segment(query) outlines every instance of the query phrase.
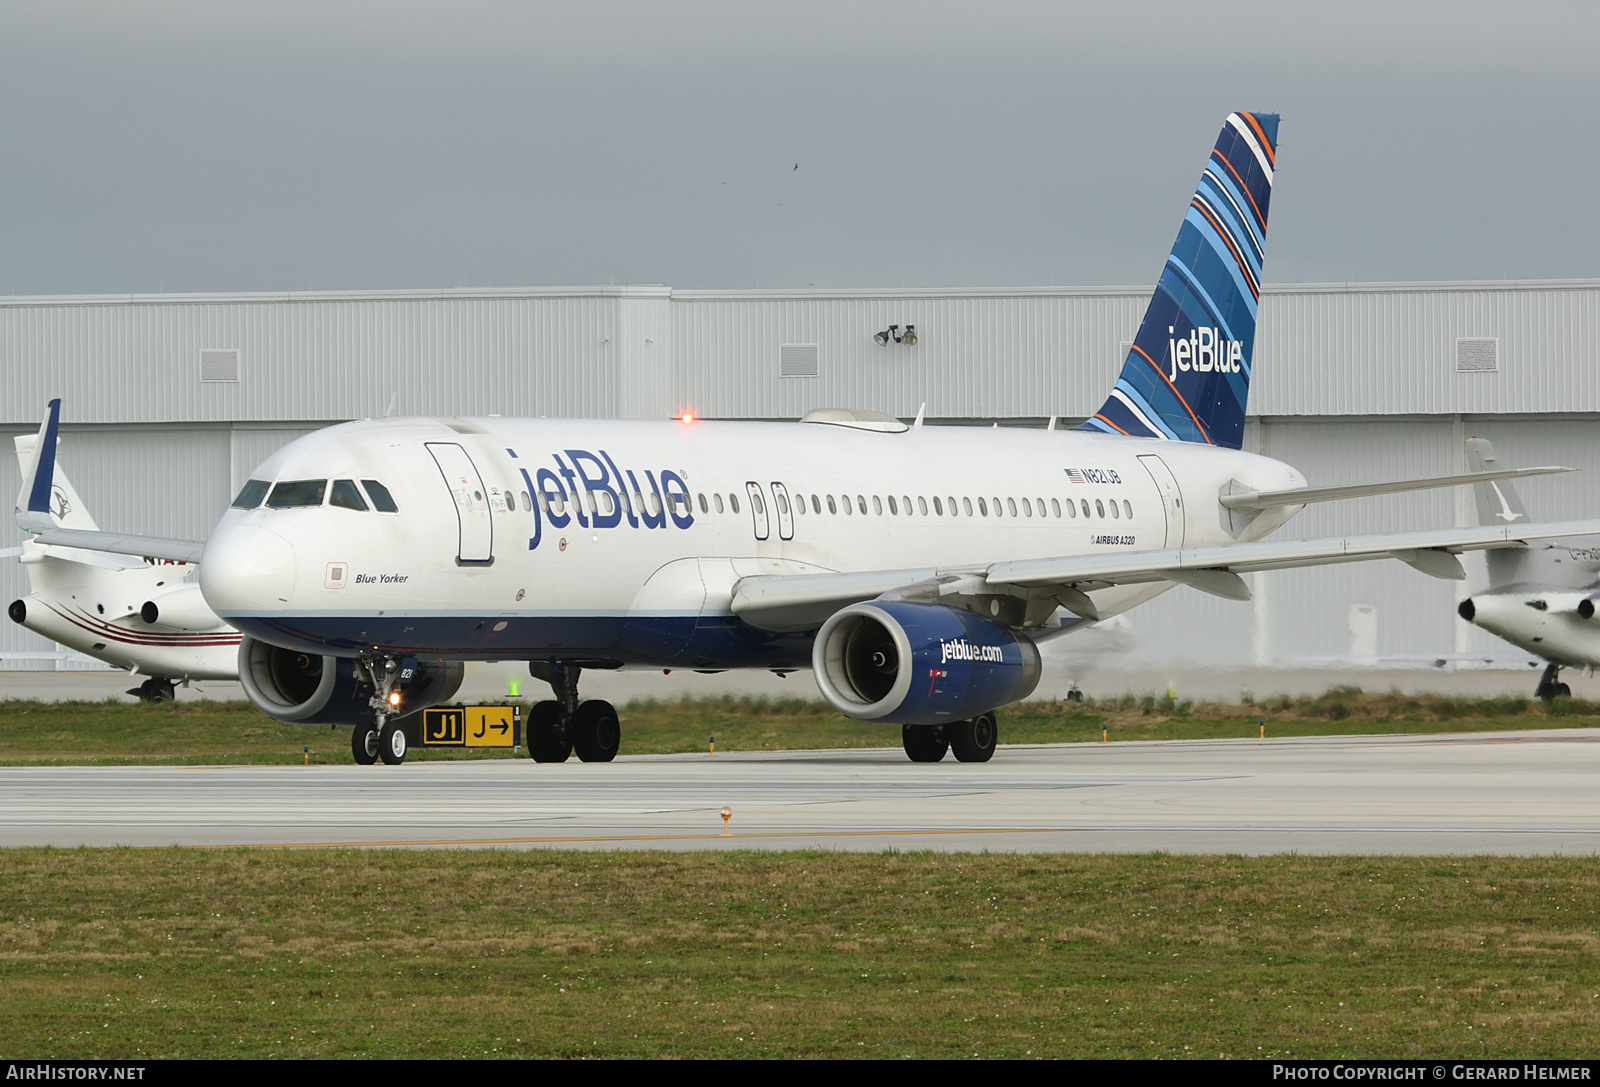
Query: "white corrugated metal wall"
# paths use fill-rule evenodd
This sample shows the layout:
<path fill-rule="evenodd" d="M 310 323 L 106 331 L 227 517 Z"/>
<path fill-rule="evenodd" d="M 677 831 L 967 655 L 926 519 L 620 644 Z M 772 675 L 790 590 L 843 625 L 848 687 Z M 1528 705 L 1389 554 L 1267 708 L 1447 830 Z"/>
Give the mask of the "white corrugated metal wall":
<path fill-rule="evenodd" d="M 964 421 L 1082 417 L 1099 406 L 1142 314 L 1148 292 L 1130 288 L 993 291 L 710 292 L 628 287 L 126 298 L 0 299 L 0 429 L 12 434 L 33 430 L 48 398 L 64 398 L 63 464 L 102 526 L 127 531 L 202 537 L 251 468 L 283 443 L 331 421 L 382 414 L 394 396 L 402 413 L 660 417 L 691 409 L 703 417 L 794 418 L 816 406 L 849 406 Z M 1600 375 L 1593 358 L 1600 317 L 1600 281 L 1549 283 L 1348 285 L 1269 288 L 1264 296 L 1252 396 L 1254 447 L 1298 466 L 1315 484 L 1442 473 L 1458 467 L 1461 436 L 1489 436 L 1513 463 L 1565 463 L 1588 471 L 1521 484 L 1536 517 L 1587 516 L 1600 461 Z M 1128 617 L 1144 657 L 1245 664 L 1351 656 L 1351 606 L 1376 608 L 1378 653 L 1419 659 L 1456 652 L 1509 653 L 1509 647 L 1454 618 L 1458 588 L 1389 562 L 1263 576 L 1255 604 L 1229 604 L 1181 587 Z M 1465 492 L 1379 498 L 1308 508 L 1280 536 L 1454 525 L 1470 514 Z M 1457 373 L 1457 337 L 1494 337 L 1498 371 Z M 239 382 L 200 382 L 200 351 L 238 349 Z M 779 377 L 782 344 L 816 344 L 817 378 Z M 0 630 L 0 652 L 51 648 L 10 623 Z M 914 323 L 920 343 L 877 345 L 873 332 Z M 19 566 L 0 564 L 0 590 L 8 600 L 27 591 Z M 8 454 L 0 480 L 14 494 L 19 474 Z"/>

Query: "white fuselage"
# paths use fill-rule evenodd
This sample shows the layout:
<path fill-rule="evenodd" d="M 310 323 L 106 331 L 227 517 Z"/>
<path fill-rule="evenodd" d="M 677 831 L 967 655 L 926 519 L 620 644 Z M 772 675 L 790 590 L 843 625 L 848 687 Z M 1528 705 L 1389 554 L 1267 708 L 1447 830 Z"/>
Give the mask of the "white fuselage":
<path fill-rule="evenodd" d="M 1600 584 L 1583 591 L 1551 586 L 1514 585 L 1473 594 L 1470 599 L 1473 611 L 1470 621 L 1526 651 L 1562 666 L 1592 668 L 1600 664 L 1600 619 L 1585 616 L 1578 610 L 1584 601 L 1592 599 L 1600 589 Z"/>
<path fill-rule="evenodd" d="M 13 618 L 27 628 L 73 650 L 130 671 L 171 680 L 236 678 L 240 634 L 211 613 L 201 597 L 199 588 L 189 577 L 194 568 L 182 563 L 143 564 L 134 559 L 126 569 L 107 569 L 67 557 L 74 549 L 52 547 L 27 540 L 20 560 L 29 575 L 31 594 L 11 604 Z M 160 605 L 158 622 L 146 622 L 140 612 L 151 600 Z"/>
<path fill-rule="evenodd" d="M 217 613 L 256 638 L 289 648 L 341 655 L 401 651 L 423 658 L 596 660 L 615 664 L 709 668 L 798 666 L 808 661 L 811 635 L 766 634 L 741 623 L 729 608 L 734 583 L 748 575 L 938 568 L 970 571 L 1000 560 L 1139 551 L 1259 539 L 1289 518 L 1294 506 L 1265 511 L 1235 535 L 1217 498 L 1230 489 L 1275 490 L 1305 485 L 1293 467 L 1260 456 L 1211 446 L 1068 431 L 917 427 L 886 433 L 827 423 L 641 422 L 489 418 L 375 420 L 333 427 L 290 443 L 252 476 L 269 485 L 327 480 L 315 503 L 301 487 L 297 506 L 229 509 L 210 537 L 200 566 L 203 593 Z M 1115 614 L 1170 585 L 1105 589 L 1093 595 L 1102 615 Z M 341 480 L 361 482 L 360 510 L 333 504 Z M 382 483 L 397 511 L 379 512 L 364 480 Z"/>

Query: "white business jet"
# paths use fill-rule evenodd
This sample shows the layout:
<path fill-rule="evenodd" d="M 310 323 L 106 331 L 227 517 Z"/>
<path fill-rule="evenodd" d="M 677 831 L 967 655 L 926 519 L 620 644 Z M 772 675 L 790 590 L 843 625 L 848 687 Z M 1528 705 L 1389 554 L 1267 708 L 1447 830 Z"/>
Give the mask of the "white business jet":
<path fill-rule="evenodd" d="M 1487 554 L 1488 586 L 1458 604 L 1459 616 L 1548 662 L 1534 693 L 1543 700 L 1570 696 L 1570 687 L 1559 678 L 1562 667 L 1593 668 L 1600 664 L 1600 622 L 1595 621 L 1595 600 L 1600 597 L 1600 548 L 1555 543 L 1497 549 Z M 1529 515 L 1509 481 L 1481 483 L 1475 489 L 1480 523 L 1490 525 L 1526 523 Z M 1495 466 L 1497 457 L 1490 441 L 1472 437 L 1466 441 L 1467 466 L 1475 471 Z"/>
<path fill-rule="evenodd" d="M 129 693 L 149 701 L 172 700 L 176 684 L 196 679 L 236 679 L 240 634 L 210 611 L 194 578 L 194 563 L 170 559 L 149 559 L 106 551 L 43 543 L 31 538 L 5 553 L 16 555 L 29 577 L 30 593 L 10 603 L 7 610 L 11 620 L 66 647 L 73 653 L 148 677 Z M 97 533 L 99 528 L 57 462 L 41 498 L 55 528 Z M 44 434 L 15 436 L 15 450 L 29 491 L 39 477 L 34 469 Z M 27 492 L 17 502 L 20 509 L 29 506 Z"/>
<path fill-rule="evenodd" d="M 254 704 L 279 720 L 353 724 L 352 750 L 358 762 L 402 762 L 408 739 L 398 717 L 450 696 L 465 660 L 524 660 L 557 696 L 533 708 L 527 726 L 529 753 L 540 761 L 609 761 L 620 748 L 620 725 L 612 706 L 577 696 L 583 668 L 812 669 L 823 696 L 845 716 L 899 727 L 910 759 L 987 761 L 997 744 L 996 709 L 1031 693 L 1041 668 L 1038 644 L 1146 601 L 1179 583 L 1234 600 L 1250 596 L 1241 573 L 1393 556 L 1434 577 L 1463 578 L 1457 552 L 1600 528 L 1600 522 L 1267 542 L 1261 539 L 1309 502 L 1472 482 L 1477 475 L 1314 488 L 1291 466 L 1241 450 L 1278 120 L 1267 113 L 1228 116 L 1119 378 L 1099 412 L 1074 431 L 922 427 L 870 411 L 818 410 L 793 423 L 456 418 L 385 419 L 334 426 L 286 445 L 258 468 L 206 542 L 199 579 L 209 605 L 243 632 L 239 676 Z M 193 554 L 192 543 L 148 540 L 120 544 L 142 554 Z"/>

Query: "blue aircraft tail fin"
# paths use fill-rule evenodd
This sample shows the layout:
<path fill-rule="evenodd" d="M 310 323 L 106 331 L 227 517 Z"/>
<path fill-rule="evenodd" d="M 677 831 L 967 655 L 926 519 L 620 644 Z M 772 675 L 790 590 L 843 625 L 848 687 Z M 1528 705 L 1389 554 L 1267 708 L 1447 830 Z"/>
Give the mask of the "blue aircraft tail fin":
<path fill-rule="evenodd" d="M 15 510 L 18 525 L 28 531 L 45 531 L 58 526 L 51 513 L 55 479 L 55 466 L 61 402 L 57 399 L 50 401 L 47 413 L 34 446 L 30 462 L 25 471 Z"/>
<path fill-rule="evenodd" d="M 1241 447 L 1252 360 L 1270 196 L 1273 182 L 1278 115 L 1234 112 L 1226 120 L 1116 384 L 1104 405 L 1078 429 L 1237 447 Z"/>

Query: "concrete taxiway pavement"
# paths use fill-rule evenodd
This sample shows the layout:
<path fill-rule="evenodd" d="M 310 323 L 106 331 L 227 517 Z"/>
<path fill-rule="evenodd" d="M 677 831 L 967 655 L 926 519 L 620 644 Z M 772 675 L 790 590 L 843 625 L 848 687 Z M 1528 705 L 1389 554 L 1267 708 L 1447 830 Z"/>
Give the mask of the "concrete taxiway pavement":
<path fill-rule="evenodd" d="M 622 757 L 610 764 L 536 764 L 527 759 L 386 766 L 0 768 L 0 845 L 266 846 L 371 845 L 600 848 L 1017 851 L 1167 851 L 1193 853 L 1597 854 L 1600 846 L 1600 730 L 1545 730 L 1444 735 L 1004 746 L 988 764 L 911 764 L 898 749 Z M 719 813 L 725 805 L 734 811 L 727 837 Z"/>

